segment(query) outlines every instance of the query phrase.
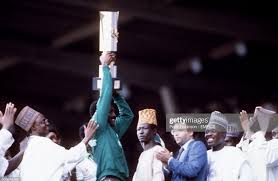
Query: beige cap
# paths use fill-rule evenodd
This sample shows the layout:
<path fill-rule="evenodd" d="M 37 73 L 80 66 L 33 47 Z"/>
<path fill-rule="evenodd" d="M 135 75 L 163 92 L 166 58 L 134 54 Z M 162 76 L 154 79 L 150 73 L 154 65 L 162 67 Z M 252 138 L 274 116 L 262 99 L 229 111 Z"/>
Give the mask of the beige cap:
<path fill-rule="evenodd" d="M 138 124 L 143 123 L 151 124 L 156 125 L 157 125 L 156 113 L 155 109 L 143 109 L 145 110 L 141 110 L 140 109 L 139 114 Z"/>

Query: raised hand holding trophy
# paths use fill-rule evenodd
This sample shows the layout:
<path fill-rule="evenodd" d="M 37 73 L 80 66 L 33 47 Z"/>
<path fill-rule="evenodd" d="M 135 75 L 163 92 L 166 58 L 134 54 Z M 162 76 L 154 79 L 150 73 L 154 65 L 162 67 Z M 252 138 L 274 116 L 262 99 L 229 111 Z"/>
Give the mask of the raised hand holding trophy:
<path fill-rule="evenodd" d="M 100 34 L 99 51 L 106 52 L 117 52 L 118 35 L 119 35 L 117 28 L 119 15 L 119 12 L 104 11 L 100 11 Z M 114 61 L 109 64 L 111 74 L 113 81 L 113 87 L 116 91 L 117 90 L 121 89 L 121 83 L 119 79 L 117 79 L 117 66 L 116 66 Z M 93 90 L 97 90 L 101 89 L 102 73 L 102 65 L 99 65 L 99 76 L 93 78 Z"/>

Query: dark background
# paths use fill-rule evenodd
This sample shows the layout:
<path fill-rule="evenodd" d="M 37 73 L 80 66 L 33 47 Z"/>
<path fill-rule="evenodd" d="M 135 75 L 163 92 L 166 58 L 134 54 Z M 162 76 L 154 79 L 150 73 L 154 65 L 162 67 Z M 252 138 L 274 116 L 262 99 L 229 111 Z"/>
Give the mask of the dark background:
<path fill-rule="evenodd" d="M 149 108 L 154 108 L 158 111 L 159 132 L 165 141 L 168 148 L 174 152 L 177 148 L 169 133 L 165 133 L 165 114 L 173 112 L 188 113 L 196 112 L 208 113 L 214 110 L 230 113 L 238 113 L 241 109 L 245 109 L 249 112 L 253 111 L 255 106 L 263 105 L 273 109 L 277 109 L 277 78 L 278 73 L 276 64 L 278 47 L 277 16 L 275 6 L 267 1 L 257 3 L 253 1 L 213 1 L 187 0 L 130 0 L 126 1 L 82 0 L 30 0 L 20 1 L 10 0 L 1 2 L 0 11 L 0 80 L 1 84 L 0 95 L 1 110 L 4 110 L 5 102 L 13 101 L 20 110 L 26 104 L 45 114 L 58 128 L 62 136 L 62 144 L 68 147 L 78 142 L 78 129 L 82 122 L 89 120 L 88 110 L 90 102 L 98 97 L 98 93 L 91 90 L 91 78 L 98 75 L 98 58 L 100 54 L 98 50 L 99 17 L 98 10 L 120 10 L 119 29 L 120 35 L 118 47 L 118 74 L 125 87 L 123 92 L 135 114 L 135 120 L 122 140 L 132 176 L 141 150 L 136 135 L 137 113 L 140 109 Z M 195 63 L 199 71 L 190 66 Z"/>

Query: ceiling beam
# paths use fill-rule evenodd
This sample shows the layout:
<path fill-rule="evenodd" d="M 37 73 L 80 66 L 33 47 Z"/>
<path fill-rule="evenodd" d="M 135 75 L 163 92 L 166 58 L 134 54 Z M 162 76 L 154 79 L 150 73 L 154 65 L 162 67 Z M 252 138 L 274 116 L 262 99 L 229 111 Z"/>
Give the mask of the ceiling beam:
<path fill-rule="evenodd" d="M 74 42 L 76 42 L 80 40 L 82 40 L 88 37 L 98 33 L 99 29 L 99 23 L 93 22 L 73 30 L 71 30 L 52 41 L 52 47 L 57 48 L 61 48 Z"/>
<path fill-rule="evenodd" d="M 138 17 L 155 22 L 161 23 L 165 24 L 193 30 L 200 31 L 217 34 L 233 38 L 245 40 L 252 40 L 268 42 L 278 44 L 278 33 L 273 30 L 273 25 L 248 17 L 222 13 L 214 13 L 204 10 L 200 11 L 191 9 L 179 8 L 167 8 L 167 10 L 151 11 L 152 12 L 144 11 L 139 11 L 135 13 Z"/>
<path fill-rule="evenodd" d="M 39 48 L 34 45 L 30 45 L 23 43 L 19 42 L 5 41 L 1 41 L 0 46 L 2 54 L 9 55 L 13 55 L 18 57 L 32 64 L 51 69 L 74 74 L 81 76 L 88 77 L 98 76 L 99 55 L 63 52 L 63 51 L 51 48 Z M 120 59 L 117 64 L 118 66 L 118 74 L 122 81 L 128 83 L 126 84 L 131 84 L 146 88 L 156 89 L 164 83 L 166 84 L 170 80 L 173 75 L 168 69 L 157 67 L 152 67 L 145 65 L 134 64 L 132 60 Z M 130 77 L 132 74 L 132 80 Z"/>
<path fill-rule="evenodd" d="M 98 55 L 83 54 L 64 52 L 63 51 L 51 48 L 41 48 L 33 45 L 17 42 L 5 41 L 1 41 L 0 48 L 6 56 L 17 56 L 22 60 L 41 67 L 55 70 L 86 78 L 91 78 L 98 75 L 98 67 L 99 63 L 98 59 Z M 181 77 L 176 75 L 174 70 L 157 66 L 151 66 L 144 64 L 137 64 L 130 60 L 122 58 L 116 63 L 118 66 L 118 74 L 122 82 L 147 89 L 157 91 L 162 86 L 166 85 L 191 91 L 198 90 L 202 91 L 203 86 L 207 86 L 206 91 L 212 91 L 217 92 L 217 90 L 223 83 L 225 86 L 225 81 L 219 83 L 219 81 L 207 78 L 206 79 L 188 75 L 186 77 Z M 230 87 L 231 89 L 234 85 L 230 82 L 225 88 Z"/>
<path fill-rule="evenodd" d="M 21 62 L 20 58 L 13 56 L 10 57 L 10 56 L 6 57 L 1 57 L 0 60 L 0 71 L 2 71 L 17 64 Z"/>
<path fill-rule="evenodd" d="M 181 28 L 194 30 L 217 34 L 237 39 L 247 40 L 251 40 L 267 42 L 275 44 L 278 44 L 278 33 L 273 28 L 273 22 L 265 21 L 249 16 L 239 15 L 230 13 L 220 12 L 214 12 L 207 10 L 203 9 L 201 10 L 189 8 L 183 8 L 167 6 L 155 5 L 152 3 L 134 1 L 130 2 L 120 0 L 115 3 L 94 3 L 94 8 L 101 9 L 110 9 L 119 11 L 126 14 L 126 16 L 138 17 L 156 23 L 160 23 L 172 26 L 182 27 Z M 82 32 L 84 31 L 86 36 L 78 36 L 79 39 L 72 39 L 71 43 L 82 38 L 87 38 L 90 31 L 81 30 L 78 27 L 76 30 L 72 30 L 71 33 L 78 32 Z M 96 32 L 95 30 L 90 33 Z M 92 3 L 88 3 L 88 7 L 89 5 Z M 63 45 L 61 42 L 61 48 Z"/>

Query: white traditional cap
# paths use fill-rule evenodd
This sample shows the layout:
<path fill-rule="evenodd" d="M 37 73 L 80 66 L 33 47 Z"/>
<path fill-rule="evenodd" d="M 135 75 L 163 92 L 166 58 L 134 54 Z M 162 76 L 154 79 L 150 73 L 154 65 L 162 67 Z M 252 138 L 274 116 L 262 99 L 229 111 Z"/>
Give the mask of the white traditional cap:
<path fill-rule="evenodd" d="M 41 113 L 40 113 L 28 106 L 25 106 L 20 112 L 17 117 L 15 121 L 16 122 L 14 123 L 23 129 L 27 132 L 30 130 L 35 121 L 40 114 L 41 116 Z"/>
<path fill-rule="evenodd" d="M 226 130 L 227 130 L 228 122 L 226 118 L 222 113 L 218 111 L 213 111 L 215 112 L 212 112 L 209 120 L 209 124 L 208 125 L 214 124 L 215 126 L 215 124 L 220 126 L 224 128 Z"/>

